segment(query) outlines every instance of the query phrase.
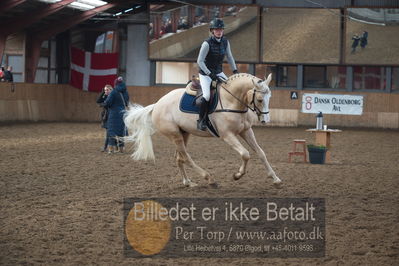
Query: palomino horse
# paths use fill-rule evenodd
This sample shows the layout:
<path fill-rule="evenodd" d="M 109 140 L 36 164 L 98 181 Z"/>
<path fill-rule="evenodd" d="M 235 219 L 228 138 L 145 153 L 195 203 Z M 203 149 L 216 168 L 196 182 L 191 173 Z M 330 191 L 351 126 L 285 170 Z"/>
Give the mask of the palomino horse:
<path fill-rule="evenodd" d="M 190 134 L 202 137 L 211 137 L 210 132 L 197 130 L 197 123 L 198 115 L 180 112 L 179 102 L 186 89 L 176 89 L 163 96 L 157 103 L 144 107 L 137 105 L 131 105 L 124 118 L 129 134 L 125 141 L 134 143 L 133 159 L 140 160 L 155 159 L 151 137 L 154 132 L 158 131 L 170 139 L 177 146 L 175 154 L 177 165 L 182 176 L 184 185 L 192 187 L 197 185 L 186 175 L 184 165 L 186 164 L 207 180 L 209 185 L 214 186 L 218 185 L 208 172 L 201 168 L 195 163 L 187 152 L 186 147 Z M 215 111 L 208 117 L 219 133 L 221 139 L 228 144 L 241 155 L 242 163 L 238 171 L 234 176 L 235 181 L 239 179 L 246 173 L 247 162 L 251 158 L 248 150 L 240 143 L 238 136 L 245 140 L 248 144 L 257 154 L 265 166 L 267 177 L 272 177 L 274 185 L 281 182 L 271 167 L 262 148 L 258 145 L 251 127 L 256 121 L 256 117 L 260 118 L 265 96 L 271 93 L 268 86 L 271 80 L 271 74 L 264 81 L 249 74 L 240 73 L 231 76 L 226 82 L 219 84 L 220 99 Z"/>

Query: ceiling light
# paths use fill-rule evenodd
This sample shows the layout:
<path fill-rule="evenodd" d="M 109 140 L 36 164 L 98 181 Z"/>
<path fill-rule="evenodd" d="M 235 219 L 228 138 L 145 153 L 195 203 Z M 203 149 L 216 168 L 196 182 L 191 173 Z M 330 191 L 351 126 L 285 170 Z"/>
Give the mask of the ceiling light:
<path fill-rule="evenodd" d="M 38 0 L 41 2 L 50 3 L 54 3 L 62 1 L 60 0 Z"/>
<path fill-rule="evenodd" d="M 85 10 L 83 11 L 93 9 L 95 6 L 90 5 L 78 2 L 75 1 L 68 5 L 68 6 L 81 10 Z"/>
<path fill-rule="evenodd" d="M 84 4 L 86 4 L 91 5 L 96 7 L 101 6 L 107 4 L 107 2 L 99 0 L 78 0 L 76 1 Z"/>

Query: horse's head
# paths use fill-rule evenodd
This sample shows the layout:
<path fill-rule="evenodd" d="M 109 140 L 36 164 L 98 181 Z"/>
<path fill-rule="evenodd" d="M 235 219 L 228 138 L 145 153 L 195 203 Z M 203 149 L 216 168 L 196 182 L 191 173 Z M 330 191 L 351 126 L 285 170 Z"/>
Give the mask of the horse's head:
<path fill-rule="evenodd" d="M 271 72 L 266 79 L 266 76 L 264 81 L 260 79 L 256 81 L 252 78 L 252 82 L 254 86 L 253 89 L 247 92 L 247 96 L 250 104 L 254 109 L 258 117 L 258 120 L 264 123 L 270 121 L 269 116 L 269 102 L 271 95 L 271 91 L 269 87 L 270 82 L 272 78 Z"/>

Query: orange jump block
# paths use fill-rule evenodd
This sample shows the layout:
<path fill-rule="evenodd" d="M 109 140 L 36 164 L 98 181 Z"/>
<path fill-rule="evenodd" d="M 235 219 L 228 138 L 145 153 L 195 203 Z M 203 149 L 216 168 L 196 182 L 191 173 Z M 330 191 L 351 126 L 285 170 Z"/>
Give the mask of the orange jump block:
<path fill-rule="evenodd" d="M 304 160 L 304 162 L 307 162 L 306 144 L 306 140 L 298 139 L 294 139 L 293 142 L 292 147 L 292 151 L 288 153 L 288 160 L 289 164 L 291 161 L 291 157 L 294 156 L 303 156 Z M 297 149 L 297 145 L 302 145 L 303 150 L 302 151 L 298 151 Z"/>

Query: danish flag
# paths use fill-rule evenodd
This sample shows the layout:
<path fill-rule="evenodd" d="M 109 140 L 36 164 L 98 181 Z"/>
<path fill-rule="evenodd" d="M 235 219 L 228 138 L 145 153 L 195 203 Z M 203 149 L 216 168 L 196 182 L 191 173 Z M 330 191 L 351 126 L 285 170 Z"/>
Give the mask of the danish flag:
<path fill-rule="evenodd" d="M 118 53 L 90 53 L 71 46 L 71 67 L 70 84 L 74 87 L 87 91 L 100 92 L 104 86 L 108 84 L 113 85 L 114 80 L 117 78 L 118 60 Z"/>

